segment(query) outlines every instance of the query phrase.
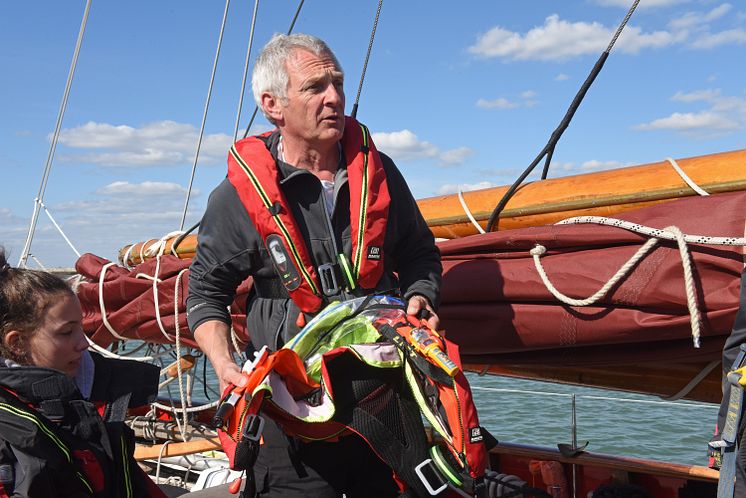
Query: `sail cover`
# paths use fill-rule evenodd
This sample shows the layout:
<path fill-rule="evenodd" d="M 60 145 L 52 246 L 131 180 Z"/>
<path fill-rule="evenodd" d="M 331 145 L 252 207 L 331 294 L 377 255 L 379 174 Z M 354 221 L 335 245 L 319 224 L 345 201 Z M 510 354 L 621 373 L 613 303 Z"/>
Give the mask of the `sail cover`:
<path fill-rule="evenodd" d="M 459 344 L 464 363 L 500 365 L 603 366 L 652 362 L 685 362 L 720 359 L 724 341 L 731 329 L 739 303 L 739 287 L 743 261 L 742 246 L 687 244 L 688 254 L 692 262 L 692 282 L 701 324 L 701 348 L 694 347 L 680 250 L 676 242 L 662 241 L 596 304 L 584 307 L 567 305 L 551 294 L 541 279 L 530 252 L 538 243 L 547 248 L 541 262 L 552 285 L 569 297 L 583 299 L 595 294 L 650 237 L 617 227 L 592 224 L 574 224 L 536 227 L 477 235 L 440 243 L 444 266 L 441 317 L 449 339 Z M 684 234 L 743 238 L 746 213 L 746 192 L 683 199 L 622 214 L 618 218 L 653 228 L 678 227 Z"/>

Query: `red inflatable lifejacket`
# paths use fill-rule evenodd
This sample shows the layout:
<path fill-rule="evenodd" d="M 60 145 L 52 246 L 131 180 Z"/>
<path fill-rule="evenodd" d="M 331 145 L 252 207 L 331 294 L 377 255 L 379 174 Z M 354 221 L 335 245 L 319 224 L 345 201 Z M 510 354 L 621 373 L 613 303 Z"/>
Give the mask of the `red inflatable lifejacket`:
<path fill-rule="evenodd" d="M 312 313 L 319 310 L 324 301 L 318 272 L 279 184 L 279 171 L 263 139 L 270 133 L 258 137 L 251 137 L 235 142 L 228 156 L 228 179 L 236 189 L 240 199 L 250 216 L 273 258 L 278 274 L 289 295 L 302 311 Z M 353 284 L 370 289 L 374 288 L 383 274 L 383 249 L 390 198 L 386 178 L 381 159 L 371 139 L 368 129 L 351 117 L 346 117 L 344 134 L 341 143 L 346 161 L 350 198 L 350 217 L 352 240 L 351 266 L 349 272 Z"/>

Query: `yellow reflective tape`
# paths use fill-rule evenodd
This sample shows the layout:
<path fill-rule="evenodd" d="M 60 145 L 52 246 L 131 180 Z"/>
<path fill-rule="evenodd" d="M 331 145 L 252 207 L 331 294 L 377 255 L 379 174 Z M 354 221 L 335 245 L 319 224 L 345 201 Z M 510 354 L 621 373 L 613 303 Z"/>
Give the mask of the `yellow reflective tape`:
<path fill-rule="evenodd" d="M 60 449 L 65 455 L 68 461 L 72 463 L 71 453 L 58 437 L 35 416 L 31 413 L 19 409 L 11 405 L 0 403 L 0 409 L 30 421 L 42 430 Z"/>
<path fill-rule="evenodd" d="M 133 497 L 129 465 L 129 461 L 127 455 L 126 447 L 126 443 L 123 434 L 121 437 L 122 458 L 124 470 L 124 478 L 126 486 L 126 496 L 129 498 Z"/>
<path fill-rule="evenodd" d="M 355 280 L 359 279 L 362 262 L 362 255 L 364 248 L 364 239 L 367 214 L 368 180 L 368 152 L 363 157 L 363 175 L 361 183 L 360 208 L 358 223 L 358 229 L 356 249 L 353 261 L 353 269 Z M 363 146 L 368 147 L 368 130 L 364 125 L 360 124 L 363 138 Z"/>
<path fill-rule="evenodd" d="M 297 248 L 293 242 L 285 225 L 279 215 L 271 215 L 278 226 L 291 250 L 291 252 L 296 263 L 296 267 L 300 269 L 306 281 L 315 295 L 319 294 L 317 287 L 304 265 Z M 258 179 L 248 165 L 233 146 L 230 150 L 231 154 L 247 176 L 260 197 L 263 203 L 268 209 L 272 207 L 269 196 L 267 195 Z"/>

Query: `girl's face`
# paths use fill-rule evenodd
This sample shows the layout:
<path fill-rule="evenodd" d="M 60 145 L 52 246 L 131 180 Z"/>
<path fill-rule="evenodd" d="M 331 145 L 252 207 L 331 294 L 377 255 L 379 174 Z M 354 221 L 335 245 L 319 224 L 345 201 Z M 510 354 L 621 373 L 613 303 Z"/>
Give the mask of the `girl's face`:
<path fill-rule="evenodd" d="M 82 314 L 79 302 L 76 296 L 68 293 L 59 293 L 47 308 L 45 316 L 41 324 L 33 334 L 28 342 L 29 354 L 32 364 L 36 366 L 50 368 L 62 371 L 71 377 L 75 375 L 80 364 L 82 354 L 89 346 L 82 327 Z"/>

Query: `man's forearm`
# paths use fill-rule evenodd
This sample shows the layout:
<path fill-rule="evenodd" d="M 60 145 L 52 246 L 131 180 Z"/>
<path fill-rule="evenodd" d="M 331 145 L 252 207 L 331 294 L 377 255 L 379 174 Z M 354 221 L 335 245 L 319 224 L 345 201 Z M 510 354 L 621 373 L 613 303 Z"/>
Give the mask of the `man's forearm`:
<path fill-rule="evenodd" d="M 195 329 L 194 334 L 195 339 L 200 348 L 207 357 L 215 370 L 220 382 L 221 392 L 228 383 L 236 383 L 240 378 L 240 369 L 234 360 L 231 352 L 230 337 L 230 327 L 225 323 L 218 320 L 210 320 L 201 324 Z"/>

